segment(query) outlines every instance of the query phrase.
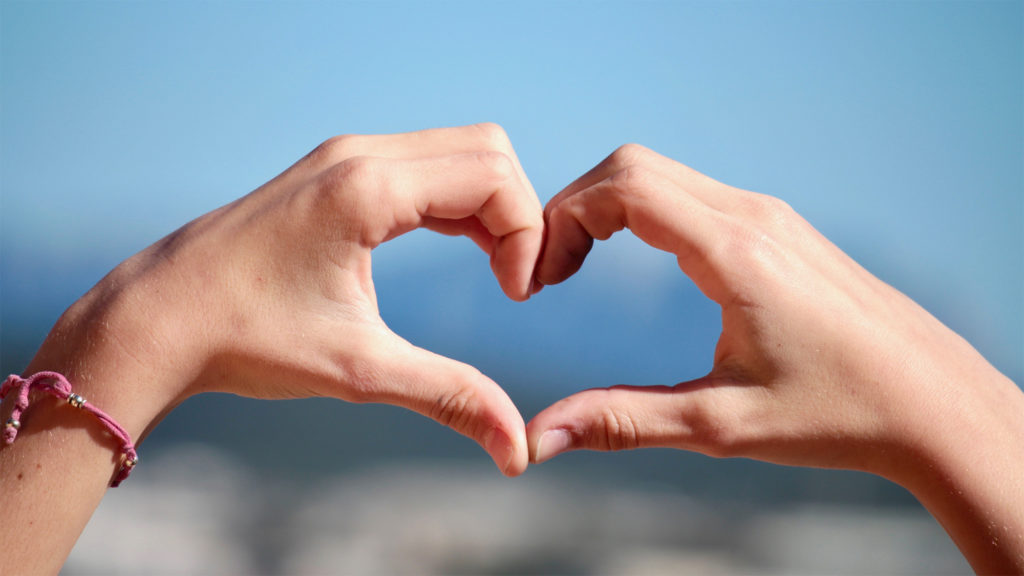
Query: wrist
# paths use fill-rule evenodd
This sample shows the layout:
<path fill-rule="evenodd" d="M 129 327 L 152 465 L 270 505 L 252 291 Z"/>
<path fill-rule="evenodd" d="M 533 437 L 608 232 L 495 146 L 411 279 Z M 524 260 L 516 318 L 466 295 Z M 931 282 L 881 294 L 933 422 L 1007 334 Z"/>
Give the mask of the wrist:
<path fill-rule="evenodd" d="M 970 370 L 957 372 L 955 377 L 947 376 L 948 386 L 935 388 L 936 393 L 917 414 L 924 416 L 912 430 L 908 429 L 902 453 L 905 457 L 885 475 L 908 489 L 948 532 L 978 573 L 1015 573 L 1024 569 L 1024 462 L 1019 457 L 1020 447 L 1024 445 L 1024 394 L 1014 383 L 977 356 Z"/>
<path fill-rule="evenodd" d="M 0 572 L 56 573 L 108 486 L 124 477 L 132 440 L 136 445 L 181 398 L 183 374 L 178 366 L 188 365 L 184 347 L 167 348 L 169 329 L 177 326 L 171 314 L 158 313 L 146 279 L 120 266 L 62 315 L 23 374 L 27 376 L 48 371 L 65 375 L 72 392 L 85 400 L 59 400 L 68 390 L 63 385 L 59 394 L 37 391 L 29 395 L 29 405 L 22 413 L 15 443 L 0 445 L 0 508 L 6 512 L 0 533 L 6 545 L 0 564 Z M 2 411 L 6 418 L 13 413 L 20 391 L 5 396 Z M 38 554 L 32 534 L 47 534 L 48 554 Z M 33 528 L 28 533 L 21 529 L 30 524 Z"/>
<path fill-rule="evenodd" d="M 44 371 L 53 371 L 65 375 L 75 391 L 112 416 L 138 443 L 166 413 L 185 398 L 184 358 L 188 356 L 182 346 L 174 345 L 175 313 L 152 306 L 152 297 L 144 287 L 157 285 L 139 274 L 132 274 L 130 261 L 113 271 L 66 311 L 56 323 L 25 371 L 26 376 Z"/>
<path fill-rule="evenodd" d="M 1024 394 L 1015 383 L 997 370 L 963 341 L 963 348 L 958 355 L 950 354 L 956 361 L 922 363 L 928 368 L 908 372 L 903 388 L 907 394 L 898 400 L 899 409 L 890 420 L 890 427 L 896 430 L 897 443 L 904 458 L 891 463 L 885 475 L 909 488 L 921 483 L 922 469 L 930 471 L 924 482 L 929 483 L 937 471 L 980 467 L 973 463 L 982 462 L 986 465 L 1018 461 L 1014 456 L 1024 442 Z M 947 350 L 958 351 L 952 345 Z"/>

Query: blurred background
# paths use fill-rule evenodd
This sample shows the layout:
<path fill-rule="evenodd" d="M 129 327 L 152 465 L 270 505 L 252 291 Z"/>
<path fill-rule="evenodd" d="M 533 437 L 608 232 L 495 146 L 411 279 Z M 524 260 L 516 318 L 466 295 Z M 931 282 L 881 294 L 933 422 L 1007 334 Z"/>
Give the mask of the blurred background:
<path fill-rule="evenodd" d="M 395 132 L 492 120 L 504 126 L 543 202 L 624 142 L 639 142 L 725 182 L 782 197 L 866 268 L 920 302 L 1019 384 L 1024 378 L 1024 8 L 1021 2 L 153 2 L 3 2 L 0 14 L 0 370 L 20 373 L 60 313 L 116 264 L 184 223 L 261 185 L 332 134 Z M 189 400 L 147 439 L 133 480 L 107 496 L 65 567 L 65 573 L 246 573 L 272 574 L 380 573 L 575 574 L 621 573 L 963 573 L 969 569 L 937 524 L 899 487 L 865 474 L 787 468 L 662 450 L 617 454 L 572 453 L 506 480 L 474 443 L 415 414 L 384 406 L 355 406 L 324 399 L 272 403 L 213 395 Z M 670 384 L 706 374 L 720 325 L 717 311 L 667 257 L 624 233 L 598 245 L 580 274 L 521 305 L 504 299 L 483 255 L 468 240 L 415 231 L 377 250 L 374 271 L 382 314 L 393 330 L 415 343 L 474 365 L 503 385 L 527 419 L 555 400 L 580 389 L 621 383 Z"/>

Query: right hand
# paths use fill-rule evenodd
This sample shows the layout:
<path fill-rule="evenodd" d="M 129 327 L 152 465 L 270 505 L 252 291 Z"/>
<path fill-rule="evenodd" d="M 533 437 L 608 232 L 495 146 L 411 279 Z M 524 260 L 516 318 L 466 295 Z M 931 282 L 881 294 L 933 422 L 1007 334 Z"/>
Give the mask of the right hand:
<path fill-rule="evenodd" d="M 348 136 L 331 139 L 256 191 L 192 222 L 119 266 L 66 315 L 44 346 L 31 369 L 63 372 L 84 393 L 121 420 L 135 438 L 142 434 L 183 398 L 209 390 L 262 398 L 333 397 L 349 401 L 390 403 L 417 411 L 481 443 L 504 474 L 521 474 L 528 463 L 524 421 L 505 391 L 473 367 L 414 346 L 391 331 L 379 315 L 371 268 L 371 251 L 384 242 L 419 227 L 471 237 L 488 255 L 497 280 L 510 299 L 527 300 L 534 289 L 533 273 L 543 240 L 543 218 L 540 204 L 503 130 L 492 123 L 392 135 Z M 134 358 L 143 374 L 104 374 L 108 360 L 122 366 Z M 117 389 L 125 381 L 146 384 Z"/>
<path fill-rule="evenodd" d="M 521 474 L 528 463 L 524 421 L 505 391 L 475 368 L 412 345 L 391 331 L 379 316 L 371 269 L 371 251 L 381 243 L 420 226 L 470 237 L 487 253 L 499 285 L 513 300 L 527 300 L 533 288 L 533 273 L 543 240 L 542 209 L 502 129 L 488 124 L 382 136 L 347 136 L 330 140 L 258 190 L 187 225 L 120 265 L 63 315 L 28 368 L 28 373 L 52 370 L 64 374 L 80 394 L 110 415 L 138 441 L 183 398 L 206 391 L 221 391 L 261 398 L 328 396 L 355 402 L 386 402 L 419 412 L 479 442 L 507 476 Z M 56 573 L 120 465 L 118 445 L 98 430 L 92 416 L 45 399 L 27 409 L 17 444 L 0 446 L 1 573 Z M 9 413 L 12 394 L 2 408 Z"/>

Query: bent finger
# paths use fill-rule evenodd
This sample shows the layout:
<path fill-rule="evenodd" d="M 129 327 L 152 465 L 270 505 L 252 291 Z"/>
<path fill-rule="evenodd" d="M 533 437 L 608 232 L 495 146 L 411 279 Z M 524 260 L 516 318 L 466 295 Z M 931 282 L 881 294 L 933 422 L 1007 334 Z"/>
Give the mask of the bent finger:
<path fill-rule="evenodd" d="M 595 166 L 566 187 L 549 201 L 546 209 L 550 210 L 563 200 L 606 179 L 619 172 L 630 169 L 640 169 L 659 174 L 663 178 L 678 188 L 685 189 L 703 202 L 716 209 L 728 212 L 731 206 L 740 195 L 740 191 L 717 181 L 710 177 L 683 164 L 638 144 L 625 144 L 614 151 Z"/>
<path fill-rule="evenodd" d="M 348 134 L 330 138 L 318 147 L 315 154 L 327 164 L 332 165 L 351 157 L 368 155 L 401 159 L 411 159 L 459 154 L 485 150 L 499 151 L 514 157 L 511 142 L 503 128 L 496 123 L 484 122 L 469 125 L 433 128 L 409 132 L 386 134 Z"/>
<path fill-rule="evenodd" d="M 461 219 L 447 219 L 428 217 L 423 218 L 421 226 L 438 233 L 451 236 L 465 236 L 469 238 L 482 250 L 489 255 L 493 254 L 496 240 L 477 217 L 473 216 Z"/>
<path fill-rule="evenodd" d="M 432 158 L 482 152 L 498 152 L 510 158 L 517 177 L 539 211 L 541 206 L 534 189 L 525 173 L 505 130 L 497 124 L 487 122 L 462 126 L 436 128 L 403 133 L 372 135 L 351 134 L 334 137 L 321 144 L 307 158 L 326 169 L 351 158 L 363 156 L 410 160 Z"/>
<path fill-rule="evenodd" d="M 488 151 L 425 159 L 405 160 L 371 157 L 351 158 L 338 165 L 326 178 L 332 193 L 344 196 L 344 204 L 357 203 L 366 217 L 359 222 L 365 231 L 363 240 L 369 249 L 387 240 L 426 224 L 437 229 L 439 220 L 461 221 L 474 216 L 494 239 L 491 261 L 495 275 L 506 294 L 517 301 L 529 298 L 535 265 L 543 242 L 543 217 L 534 195 L 523 187 L 511 159 L 502 153 Z M 479 227 L 466 228 L 485 251 L 491 243 L 481 239 Z"/>
<path fill-rule="evenodd" d="M 724 287 L 719 272 L 726 263 L 717 261 L 716 252 L 733 224 L 726 215 L 710 207 L 657 172 L 632 166 L 562 200 L 546 210 L 547 241 L 537 269 L 537 279 L 544 284 L 559 283 L 575 273 L 582 264 L 595 239 L 604 240 L 623 228 L 628 228 L 643 241 L 656 248 L 675 254 L 681 267 L 707 295 L 719 302 Z"/>

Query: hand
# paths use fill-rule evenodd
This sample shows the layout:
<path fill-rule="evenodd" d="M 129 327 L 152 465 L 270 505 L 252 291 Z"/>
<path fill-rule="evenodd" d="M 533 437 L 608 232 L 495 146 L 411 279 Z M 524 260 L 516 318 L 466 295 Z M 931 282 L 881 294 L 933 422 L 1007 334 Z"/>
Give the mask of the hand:
<path fill-rule="evenodd" d="M 334 397 L 353 402 L 384 402 L 416 410 L 481 443 L 504 473 L 516 476 L 526 468 L 527 454 L 523 419 L 501 387 L 472 367 L 414 346 L 393 333 L 379 316 L 371 273 L 371 251 L 381 243 L 419 227 L 468 236 L 490 255 L 492 269 L 506 295 L 516 300 L 527 300 L 533 287 L 533 270 L 544 238 L 541 207 L 502 129 L 490 124 L 395 135 L 341 137 L 329 140 L 272 181 L 247 196 L 189 224 L 120 266 L 77 307 L 93 313 L 103 307 L 103 322 L 118 327 L 103 336 L 120 342 L 125 353 L 175 376 L 145 398 L 159 414 L 183 398 L 204 391 L 223 391 L 259 398 Z"/>
<path fill-rule="evenodd" d="M 617 387 L 579 392 L 542 411 L 527 426 L 533 461 L 540 462 L 571 449 L 615 450 L 654 446 L 692 450 L 715 456 L 743 456 L 783 464 L 866 470 L 906 485 L 944 524 L 978 570 L 1024 570 L 1024 476 L 1018 455 L 1024 443 L 1024 395 L 965 342 L 905 296 L 865 271 L 779 200 L 726 186 L 642 147 L 627 144 L 560 193 L 546 205 L 547 243 L 536 274 L 543 285 L 561 282 L 578 270 L 595 239 L 605 239 L 626 226 L 649 245 L 676 254 L 680 268 L 722 309 L 722 331 L 709 375 L 670 387 Z M 959 491 L 962 502 L 952 504 L 949 495 Z"/>
<path fill-rule="evenodd" d="M 262 398 L 329 396 L 355 402 L 383 402 L 410 407 L 480 442 L 506 475 L 519 475 L 528 463 L 523 419 L 501 387 L 471 367 L 416 347 L 391 332 L 379 317 L 371 272 L 371 251 L 381 243 L 421 226 L 447 233 L 467 235 L 489 254 L 493 271 L 507 296 L 525 301 L 534 289 L 533 274 L 544 236 L 541 207 L 502 129 L 490 124 L 386 136 L 347 136 L 329 140 L 275 179 L 240 200 L 196 220 L 119 266 L 62 316 L 25 372 L 55 371 L 68 376 L 76 392 L 107 412 L 138 441 L 183 398 L 205 391 L 222 391 Z M 0 536 L 6 545 L 0 561 L 0 573 L 56 573 L 101 498 L 119 464 L 119 446 L 101 433 L 90 416 L 50 401 L 36 401 L 23 415 L 17 444 L 0 447 L 0 509 L 5 510 Z M 2 408 L 9 413 L 12 394 Z"/>

